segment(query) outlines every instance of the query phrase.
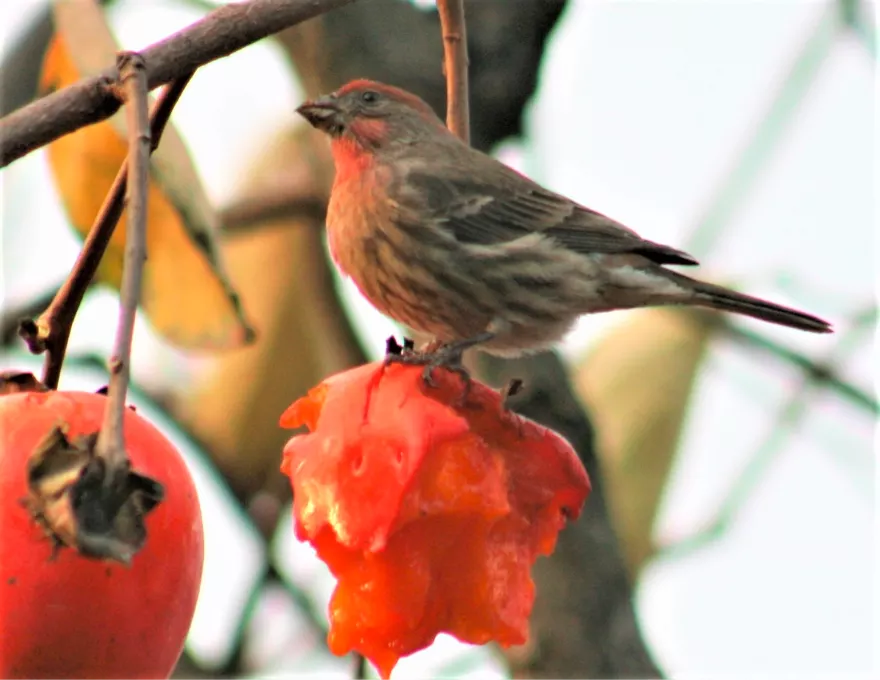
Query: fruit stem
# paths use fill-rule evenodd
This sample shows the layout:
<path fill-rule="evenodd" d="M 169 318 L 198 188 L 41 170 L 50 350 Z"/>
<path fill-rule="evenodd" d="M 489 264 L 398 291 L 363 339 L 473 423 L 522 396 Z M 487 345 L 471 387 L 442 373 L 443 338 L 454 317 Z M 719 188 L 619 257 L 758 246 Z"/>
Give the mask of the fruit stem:
<path fill-rule="evenodd" d="M 125 413 L 125 402 L 130 374 L 131 349 L 136 312 L 140 299 L 146 250 L 147 204 L 151 142 L 148 113 L 148 93 L 145 61 L 138 53 L 121 52 L 117 59 L 121 85 L 124 93 L 129 148 L 127 160 L 128 178 L 125 202 L 127 207 L 126 238 L 120 300 L 120 310 L 116 335 L 109 363 L 110 375 L 107 404 L 95 451 L 96 455 L 104 457 L 109 467 L 125 468 L 127 457 L 124 446 L 123 421 Z"/>

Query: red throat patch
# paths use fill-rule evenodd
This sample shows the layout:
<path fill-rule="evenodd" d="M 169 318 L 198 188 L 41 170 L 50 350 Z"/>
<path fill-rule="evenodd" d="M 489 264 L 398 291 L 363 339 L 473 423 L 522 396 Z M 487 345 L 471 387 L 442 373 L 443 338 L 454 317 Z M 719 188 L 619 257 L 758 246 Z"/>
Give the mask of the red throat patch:
<path fill-rule="evenodd" d="M 384 120 L 365 118 L 355 118 L 349 125 L 349 133 L 334 140 L 331 145 L 338 179 L 343 180 L 350 176 L 359 174 L 372 162 L 372 147 L 387 136 L 388 124 Z"/>
<path fill-rule="evenodd" d="M 358 176 L 372 163 L 372 153 L 361 145 L 353 136 L 346 136 L 334 139 L 330 144 L 336 170 L 336 183 L 343 182 L 352 177 Z"/>
<path fill-rule="evenodd" d="M 350 130 L 354 137 L 361 142 L 364 147 L 367 147 L 382 141 L 387 137 L 388 125 L 386 121 L 375 118 L 358 117 L 351 121 L 349 125 Z"/>

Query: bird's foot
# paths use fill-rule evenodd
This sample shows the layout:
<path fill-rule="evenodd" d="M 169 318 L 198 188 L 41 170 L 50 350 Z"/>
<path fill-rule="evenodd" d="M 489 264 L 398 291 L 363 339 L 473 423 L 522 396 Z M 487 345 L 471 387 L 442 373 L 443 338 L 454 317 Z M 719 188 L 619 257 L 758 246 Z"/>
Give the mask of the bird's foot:
<path fill-rule="evenodd" d="M 415 350 L 412 339 L 404 338 L 403 346 L 399 344 L 393 336 L 386 341 L 386 355 L 384 360 L 385 366 L 395 363 L 407 365 L 416 365 L 425 367 L 422 374 L 423 381 L 430 387 L 436 386 L 433 376 L 434 369 L 444 369 L 454 372 L 461 377 L 463 385 L 462 404 L 466 403 L 471 383 L 471 376 L 462 361 L 464 351 L 476 345 L 490 340 L 494 335 L 487 332 L 475 337 L 436 346 L 432 343 L 424 350 Z"/>
<path fill-rule="evenodd" d="M 384 361 L 385 365 L 397 364 L 423 366 L 423 380 L 430 387 L 436 386 L 433 376 L 433 370 L 442 368 L 452 371 L 461 376 L 464 383 L 468 384 L 471 380 L 469 372 L 463 365 L 462 360 L 463 349 L 459 349 L 455 343 L 440 346 L 436 349 L 415 350 L 413 340 L 405 339 L 403 345 L 398 344 L 393 337 L 387 341 L 386 354 Z"/>

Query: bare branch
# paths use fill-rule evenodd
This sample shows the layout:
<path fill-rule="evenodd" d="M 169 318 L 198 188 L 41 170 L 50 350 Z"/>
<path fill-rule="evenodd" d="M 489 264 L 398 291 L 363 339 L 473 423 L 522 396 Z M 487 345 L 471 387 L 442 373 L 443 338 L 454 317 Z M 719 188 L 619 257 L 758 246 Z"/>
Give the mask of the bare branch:
<path fill-rule="evenodd" d="M 19 333 L 33 353 L 47 352 L 42 381 L 51 389 L 57 388 L 59 378 L 73 321 L 85 294 L 95 274 L 123 210 L 128 173 L 128 166 L 123 163 L 100 210 L 69 276 L 45 311 L 36 322 L 29 319 L 20 323 Z M 153 149 L 157 145 L 172 110 L 193 74 L 186 74 L 166 88 L 157 100 L 151 119 L 150 132 Z"/>
<path fill-rule="evenodd" d="M 468 96 L 468 65 L 467 38 L 463 4 L 463 0 L 438 0 L 437 5 L 440 18 L 444 49 L 444 60 L 443 65 L 447 88 L 447 125 L 451 131 L 467 143 L 470 144 L 470 126 Z"/>
<path fill-rule="evenodd" d="M 332 9 L 348 4 L 354 0 L 253 0 L 246 2 L 224 5 L 188 27 L 145 49 L 141 53 L 147 65 L 146 73 L 147 87 L 151 90 L 193 72 L 201 65 L 228 55 L 261 39 Z M 0 168 L 36 149 L 77 129 L 103 120 L 114 114 L 121 104 L 115 84 L 118 80 L 118 70 L 113 66 L 99 75 L 85 79 L 23 107 L 0 120 Z"/>
<path fill-rule="evenodd" d="M 126 242 L 121 289 L 120 308 L 117 331 L 109 364 L 110 372 L 108 399 L 100 432 L 96 444 L 96 454 L 104 458 L 110 467 L 124 468 L 127 458 L 124 445 L 123 422 L 126 406 L 125 402 L 130 374 L 130 360 L 134 325 L 141 292 L 144 263 L 146 256 L 147 203 L 150 155 L 152 151 L 144 59 L 139 54 L 121 52 L 118 58 L 120 77 L 126 103 L 129 148 L 127 160 L 128 176 L 126 198 L 127 209 Z"/>

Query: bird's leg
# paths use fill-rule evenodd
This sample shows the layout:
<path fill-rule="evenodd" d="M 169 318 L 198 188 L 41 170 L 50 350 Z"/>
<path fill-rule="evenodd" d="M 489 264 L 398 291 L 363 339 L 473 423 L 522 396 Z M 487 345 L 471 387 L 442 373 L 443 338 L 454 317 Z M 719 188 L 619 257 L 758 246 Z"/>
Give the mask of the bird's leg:
<path fill-rule="evenodd" d="M 393 346 L 398 351 L 392 351 L 390 339 L 388 345 L 388 351 L 385 358 L 385 364 L 397 363 L 409 365 L 419 365 L 424 366 L 423 377 L 424 382 L 430 386 L 435 386 L 432 375 L 434 369 L 444 368 L 458 374 L 462 379 L 465 389 L 463 400 L 467 397 L 471 378 L 469 373 L 462 363 L 462 358 L 464 351 L 474 346 L 487 342 L 496 336 L 494 332 L 487 331 L 476 336 L 442 345 L 435 350 L 423 351 L 407 351 L 406 340 L 402 348 L 394 341 Z"/>

